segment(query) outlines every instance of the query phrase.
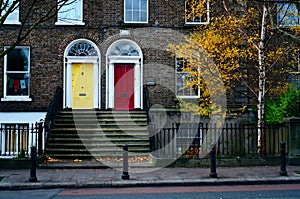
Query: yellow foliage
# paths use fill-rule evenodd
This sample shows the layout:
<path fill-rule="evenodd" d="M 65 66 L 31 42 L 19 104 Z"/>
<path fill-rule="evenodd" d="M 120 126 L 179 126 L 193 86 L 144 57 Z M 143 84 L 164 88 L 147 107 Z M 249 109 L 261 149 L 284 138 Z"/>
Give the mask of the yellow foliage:
<path fill-rule="evenodd" d="M 181 105 L 188 110 L 196 110 L 199 114 L 208 116 L 221 110 L 211 101 L 210 97 L 220 91 L 217 89 L 213 91 L 206 86 L 205 73 L 213 73 L 215 69 L 220 73 L 226 89 L 231 89 L 234 82 L 245 83 L 249 83 L 249 86 L 253 92 L 257 92 L 258 88 L 257 84 L 258 74 L 258 47 L 261 40 L 260 29 L 261 31 L 261 14 L 257 7 L 248 7 L 244 14 L 234 15 L 221 14 L 212 18 L 210 24 L 197 27 L 190 35 L 186 37 L 186 41 L 177 45 L 171 44 L 169 47 L 175 56 L 184 58 L 189 61 L 190 66 L 186 69 L 193 76 L 197 76 L 193 82 L 189 82 L 187 86 L 199 86 L 201 91 L 201 98 L 198 105 L 185 104 L 181 101 Z M 283 66 L 281 70 L 271 70 L 275 66 L 281 65 L 284 66 L 286 62 L 287 45 L 283 43 L 278 45 L 270 24 L 267 24 L 268 33 L 266 35 L 270 40 L 264 51 L 264 66 L 268 73 L 272 73 L 279 77 L 287 72 L 288 68 Z M 272 87 L 266 91 L 270 94 L 277 94 L 283 90 L 287 83 L 276 82 L 281 87 Z M 209 63 L 208 58 L 213 59 L 214 63 L 217 67 L 216 69 Z M 194 9 L 204 9 L 201 3 Z M 191 0 L 190 3 L 200 2 L 195 0 Z M 272 45 L 271 39 L 273 39 L 276 44 Z M 299 27 L 293 31 L 300 31 Z M 207 1 L 201 0 L 202 3 Z M 207 57 L 203 56 L 204 53 Z"/>

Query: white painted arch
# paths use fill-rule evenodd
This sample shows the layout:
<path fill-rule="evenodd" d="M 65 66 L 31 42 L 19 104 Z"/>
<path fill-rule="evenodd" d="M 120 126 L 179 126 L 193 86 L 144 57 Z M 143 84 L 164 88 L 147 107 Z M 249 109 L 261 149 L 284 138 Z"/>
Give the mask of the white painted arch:
<path fill-rule="evenodd" d="M 134 64 L 134 109 L 143 109 L 143 54 L 141 48 L 134 41 L 127 39 L 120 39 L 111 44 L 108 49 L 106 55 L 106 109 L 114 109 L 114 64 L 117 63 L 125 63 L 123 64 L 129 63 Z"/>
<path fill-rule="evenodd" d="M 63 108 L 72 108 L 72 63 L 88 63 L 93 64 L 94 78 L 94 104 L 94 108 L 101 108 L 101 90 L 100 92 L 101 84 L 101 69 L 100 65 L 101 61 L 101 55 L 99 49 L 96 44 L 89 40 L 85 39 L 76 39 L 69 44 L 66 48 L 64 52 L 64 71 L 63 76 L 64 74 L 63 86 L 64 90 L 63 101 Z"/>

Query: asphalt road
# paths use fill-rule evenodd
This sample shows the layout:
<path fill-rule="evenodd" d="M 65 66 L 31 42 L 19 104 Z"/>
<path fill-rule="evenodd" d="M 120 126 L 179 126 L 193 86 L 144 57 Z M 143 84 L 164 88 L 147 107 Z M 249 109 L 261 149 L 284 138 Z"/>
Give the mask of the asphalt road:
<path fill-rule="evenodd" d="M 191 199 L 206 198 L 248 198 L 296 198 L 300 198 L 300 184 L 279 184 L 275 185 L 258 185 L 212 186 L 200 186 L 178 187 L 144 187 L 122 188 L 116 188 L 70 189 L 58 189 L 36 190 L 6 191 L 0 191 L 0 199 L 21 199 L 25 198 L 36 199 L 113 199 L 134 199 L 139 198 L 146 199 L 150 198 L 161 199 L 180 199 L 187 198 Z"/>

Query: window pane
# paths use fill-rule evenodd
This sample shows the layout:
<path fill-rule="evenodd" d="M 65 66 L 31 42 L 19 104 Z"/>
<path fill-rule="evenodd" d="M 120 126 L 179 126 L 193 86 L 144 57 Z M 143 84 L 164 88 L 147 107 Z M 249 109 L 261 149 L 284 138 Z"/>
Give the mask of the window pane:
<path fill-rule="evenodd" d="M 78 0 L 74 2 L 72 1 L 74 0 L 69 0 L 60 10 L 58 14 L 58 20 L 61 21 L 67 22 L 78 21 L 82 21 L 82 9 L 83 11 L 82 4 L 82 0 Z"/>
<path fill-rule="evenodd" d="M 8 23 L 13 22 L 19 22 L 19 7 L 17 4 L 17 7 L 13 10 L 14 11 L 10 13 L 7 17 L 5 21 L 6 22 Z M 3 11 L 6 12 L 13 2 L 13 0 L 9 0 L 9 2 L 7 7 L 8 8 Z"/>
<path fill-rule="evenodd" d="M 138 11 L 140 7 L 139 5 L 140 1 L 138 0 L 133 0 L 133 10 Z"/>
<path fill-rule="evenodd" d="M 286 27 L 292 26 L 296 26 L 299 24 L 298 19 L 298 10 L 295 4 L 286 4 L 278 3 L 278 23 L 281 26 L 288 26 Z"/>
<path fill-rule="evenodd" d="M 140 21 L 145 22 L 147 21 L 147 12 L 141 12 Z"/>
<path fill-rule="evenodd" d="M 184 95 L 184 88 L 183 90 L 184 86 L 185 82 L 184 84 L 184 78 L 182 74 L 178 73 L 177 76 L 176 81 L 176 85 L 177 95 L 182 96 Z"/>
<path fill-rule="evenodd" d="M 29 78 L 28 74 L 27 74 L 12 73 L 7 75 L 7 96 L 28 96 L 29 88 Z"/>
<path fill-rule="evenodd" d="M 74 3 L 74 7 L 73 11 L 72 16 L 74 20 L 78 20 L 81 21 L 82 17 L 82 3 L 81 1 L 83 0 L 78 0 Z"/>
<path fill-rule="evenodd" d="M 146 11 L 147 11 L 147 0 L 141 0 L 141 10 Z"/>
<path fill-rule="evenodd" d="M 6 57 L 7 62 L 6 63 L 6 74 L 5 72 L 6 78 L 5 77 L 6 81 L 5 83 L 6 87 L 6 96 L 28 96 L 29 94 L 30 77 L 29 70 L 30 63 L 29 62 L 29 48 L 16 48 L 10 51 L 9 51 Z"/>
<path fill-rule="evenodd" d="M 184 68 L 184 63 L 182 58 L 178 58 L 176 62 L 176 68 L 177 72 L 182 72 Z"/>
<path fill-rule="evenodd" d="M 138 11 L 134 11 L 133 14 L 133 19 L 131 19 L 135 22 L 139 22 L 140 21 L 139 12 Z"/>
<path fill-rule="evenodd" d="M 7 58 L 7 71 L 28 71 L 28 65 L 29 59 L 28 61 L 29 55 L 29 50 L 27 49 L 14 49 L 9 52 L 8 51 Z"/>
<path fill-rule="evenodd" d="M 125 0 L 125 9 L 127 10 L 131 10 L 132 8 L 132 2 L 133 4 L 132 0 Z"/>
<path fill-rule="evenodd" d="M 196 88 L 194 88 L 189 85 L 189 81 L 193 81 L 192 80 L 189 76 L 189 73 L 177 73 L 177 95 L 180 96 L 184 96 L 189 97 L 194 96 L 198 96 L 198 89 Z"/>
<path fill-rule="evenodd" d="M 132 17 L 132 11 L 127 11 L 125 16 L 125 20 L 128 21 L 132 21 L 133 20 Z"/>

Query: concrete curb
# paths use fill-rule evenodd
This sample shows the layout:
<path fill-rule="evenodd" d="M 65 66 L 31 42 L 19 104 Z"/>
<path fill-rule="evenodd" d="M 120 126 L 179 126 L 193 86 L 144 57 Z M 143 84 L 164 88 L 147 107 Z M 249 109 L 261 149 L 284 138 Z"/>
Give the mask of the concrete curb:
<path fill-rule="evenodd" d="M 132 179 L 132 180 L 109 181 L 103 182 L 93 181 L 85 183 L 67 182 L 52 183 L 46 182 L 35 182 L 13 183 L 0 183 L 0 190 L 24 190 L 43 189 L 47 189 L 70 188 L 68 189 L 77 188 L 113 188 L 138 187 L 163 186 L 204 186 L 227 185 L 244 185 L 275 184 L 285 184 L 300 183 L 300 178 L 296 177 L 277 177 L 275 178 L 259 179 L 255 178 L 237 179 L 205 179 L 169 180 L 158 180 L 152 181 L 150 180 L 146 181 L 136 180 Z"/>

